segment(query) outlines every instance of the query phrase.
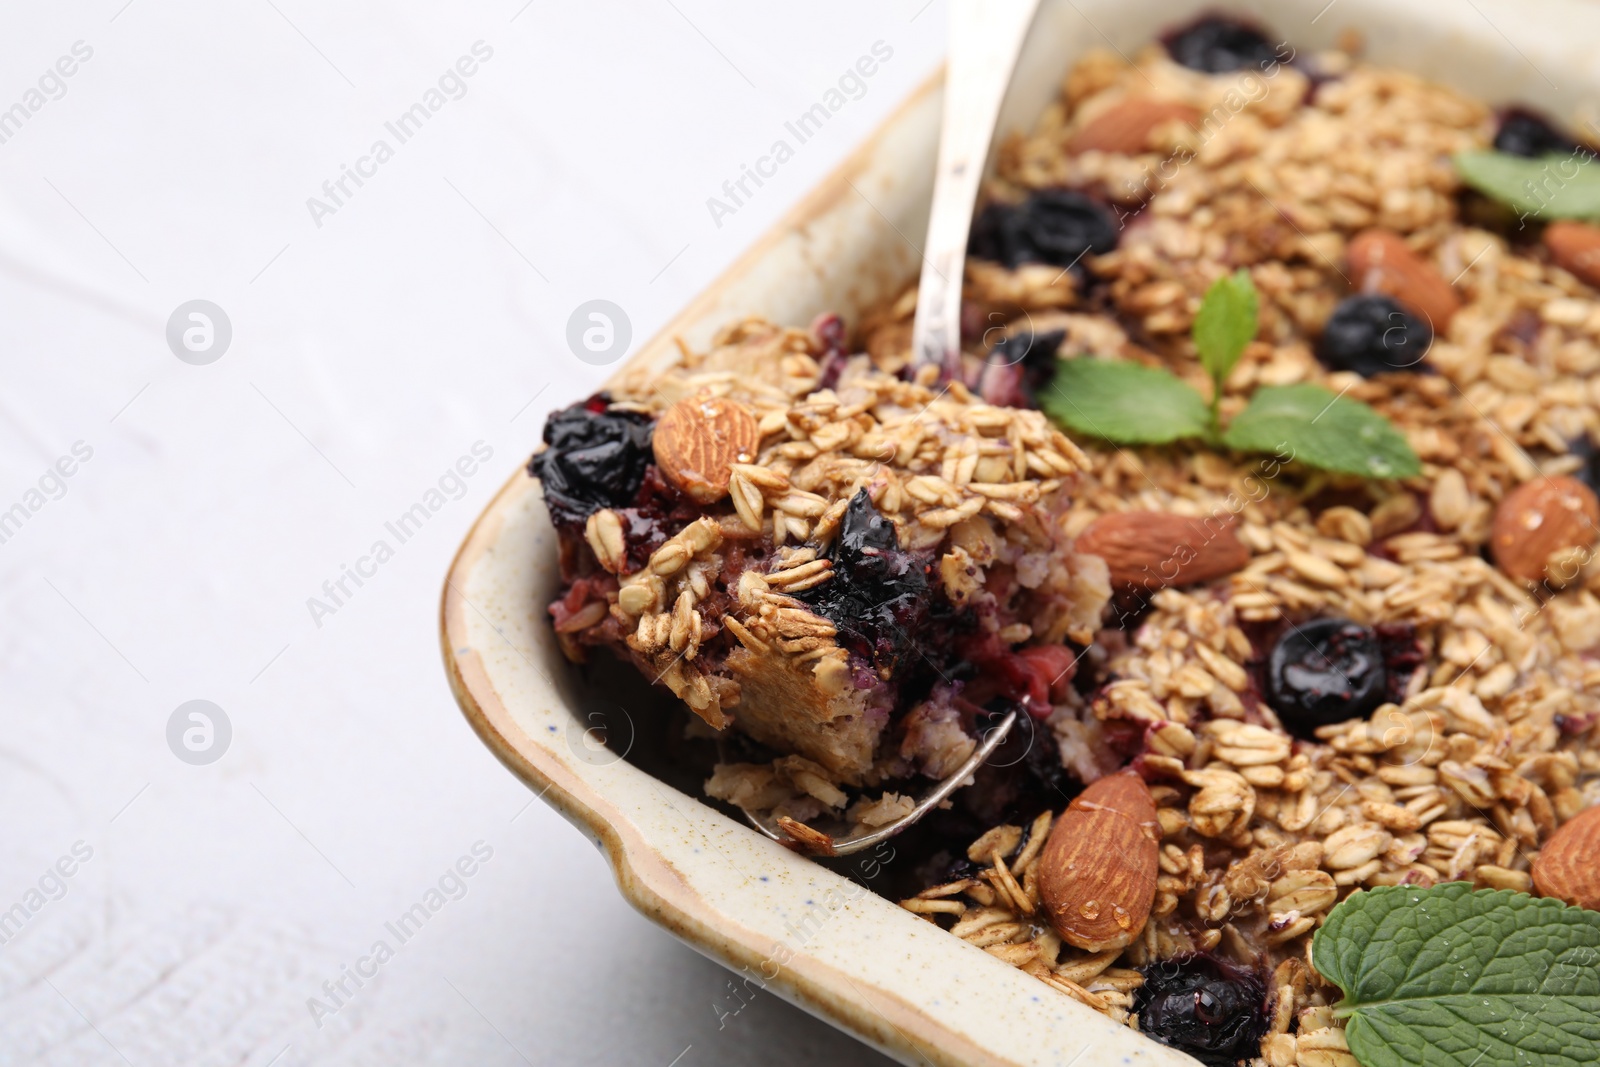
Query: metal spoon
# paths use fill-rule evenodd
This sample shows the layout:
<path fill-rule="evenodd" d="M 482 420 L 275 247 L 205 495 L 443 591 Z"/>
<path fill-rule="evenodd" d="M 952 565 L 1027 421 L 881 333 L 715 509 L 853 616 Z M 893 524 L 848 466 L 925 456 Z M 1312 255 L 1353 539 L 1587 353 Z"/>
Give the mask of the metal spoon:
<path fill-rule="evenodd" d="M 965 255 L 975 202 L 1000 110 L 1023 44 L 1040 2 L 1036 0 L 951 0 L 949 11 L 949 45 L 944 88 L 944 107 L 930 220 L 925 245 L 912 338 L 913 360 L 940 366 L 943 379 L 959 379 L 961 299 Z"/>
<path fill-rule="evenodd" d="M 750 823 L 769 838 L 816 855 L 833 856 L 848 855 L 871 847 L 897 834 L 915 823 L 962 785 L 981 766 L 1004 740 L 1016 722 L 1019 714 L 1013 710 L 986 733 L 969 758 L 953 773 L 941 781 L 905 815 L 872 831 L 835 838 L 786 816 L 771 821 L 746 809 L 741 809 Z"/>

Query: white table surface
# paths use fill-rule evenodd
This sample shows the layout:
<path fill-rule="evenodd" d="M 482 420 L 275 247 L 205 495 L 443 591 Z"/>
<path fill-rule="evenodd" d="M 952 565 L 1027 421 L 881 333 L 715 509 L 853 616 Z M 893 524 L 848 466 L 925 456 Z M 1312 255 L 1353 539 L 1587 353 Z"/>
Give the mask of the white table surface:
<path fill-rule="evenodd" d="M 564 340 L 571 311 L 593 297 L 618 303 L 640 342 L 710 280 L 933 70 L 942 49 L 943 5 L 916 0 L 750 5 L 726 0 L 534 1 L 88 0 L 7 5 L 0 42 L 0 468 L 0 1064 L 653 1064 L 886 1062 L 850 1039 L 765 994 L 735 1015 L 723 972 L 632 912 L 591 845 L 505 772 L 464 724 L 444 683 L 435 630 L 441 576 L 469 521 L 535 444 L 544 412 L 587 394 L 609 369 L 580 362 Z M 894 53 L 832 119 L 719 227 L 705 205 L 881 39 Z M 307 1001 L 359 960 L 477 842 L 493 856 L 335 1011 L 315 1021 Z M 336 608 L 315 620 L 307 602 L 367 551 L 477 443 L 493 455 Z M 196 297 L 219 304 L 233 325 L 231 346 L 208 366 L 179 361 L 164 340 L 168 316 Z M 195 698 L 221 706 L 234 735 L 218 761 L 190 766 L 168 749 L 168 717 Z M 400 146 L 384 130 L 480 40 L 494 54 Z M 394 154 L 318 226 L 305 202 L 384 137 Z M 78 41 L 92 56 L 28 96 Z M 93 454 L 59 482 L 45 472 L 75 447 Z"/>

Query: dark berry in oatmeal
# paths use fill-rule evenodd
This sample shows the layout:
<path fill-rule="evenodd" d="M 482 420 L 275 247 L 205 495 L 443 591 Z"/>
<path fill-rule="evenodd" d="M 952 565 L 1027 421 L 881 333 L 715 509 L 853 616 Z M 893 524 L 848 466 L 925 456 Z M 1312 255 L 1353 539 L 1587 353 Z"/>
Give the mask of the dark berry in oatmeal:
<path fill-rule="evenodd" d="M 812 323 L 810 332 L 822 351 L 816 358 L 821 368 L 821 374 L 817 385 L 818 389 L 831 389 L 836 386 L 848 357 L 847 342 L 847 332 L 844 321 L 838 314 L 829 312 L 818 315 Z"/>
<path fill-rule="evenodd" d="M 1310 740 L 1317 727 L 1367 715 L 1388 697 L 1384 650 L 1374 630 L 1342 618 L 1322 618 L 1287 627 L 1272 650 L 1268 663 L 1268 701 L 1290 733 Z"/>
<path fill-rule="evenodd" d="M 1316 347 L 1317 359 L 1331 370 L 1352 371 L 1366 378 L 1382 373 L 1419 370 L 1432 340 L 1432 331 L 1428 324 L 1390 297 L 1378 294 L 1362 294 L 1349 297 L 1340 303 L 1327 323 Z"/>
<path fill-rule="evenodd" d="M 957 795 L 956 808 L 977 818 L 983 828 L 1010 821 L 1023 826 L 1041 811 L 1061 808 L 1081 789 L 1064 765 L 1058 741 L 1048 726 L 1023 713 L 987 763 L 975 773 L 975 784 Z M 999 725 L 1007 711 L 1020 710 L 1015 702 L 1000 698 L 990 701 L 974 722 L 979 734 Z"/>
<path fill-rule="evenodd" d="M 1035 192 L 1020 204 L 991 203 L 984 208 L 974 223 L 969 243 L 969 254 L 1014 268 L 1026 262 L 1040 262 L 1066 267 L 1078 263 L 1086 254 L 1111 252 L 1118 243 L 1118 223 L 1104 206 L 1082 193 L 1064 189 L 1044 189 Z"/>
<path fill-rule="evenodd" d="M 557 524 L 582 523 L 596 510 L 630 504 L 639 491 L 651 459 L 651 420 L 643 414 L 611 411 L 605 393 L 552 414 L 546 422 L 543 438 L 548 447 L 531 459 L 528 471 L 540 478 L 551 517 Z"/>
<path fill-rule="evenodd" d="M 1036 334 L 1028 329 L 1000 338 L 990 349 L 972 388 L 988 402 L 995 405 L 1036 407 L 1032 397 L 1050 381 L 1055 372 L 1058 351 L 1065 337 L 1065 330 L 1055 330 Z"/>
<path fill-rule="evenodd" d="M 894 524 L 880 513 L 865 488 L 854 495 L 842 518 L 832 557 L 833 577 L 800 596 L 839 628 L 841 643 L 861 655 L 881 671 L 891 671 L 921 629 L 930 604 L 927 562 L 899 548 Z"/>
<path fill-rule="evenodd" d="M 1578 150 L 1578 146 L 1538 113 L 1522 108 L 1511 108 L 1501 114 L 1493 146 L 1496 151 L 1526 158 L 1536 158 L 1552 154 L 1566 155 Z"/>
<path fill-rule="evenodd" d="M 1277 49 L 1257 28 L 1224 16 L 1207 16 L 1166 36 L 1164 42 L 1173 60 L 1182 66 L 1206 73 L 1219 74 L 1251 68 L 1264 69 L 1278 61 Z"/>
<path fill-rule="evenodd" d="M 1143 969 L 1145 981 L 1136 998 L 1140 1029 L 1152 1038 L 1180 1049 L 1212 1067 L 1226 1067 L 1259 1054 L 1259 1044 L 1267 1025 L 1265 985 L 1257 975 L 1210 956 L 1192 955 L 1154 963 Z"/>

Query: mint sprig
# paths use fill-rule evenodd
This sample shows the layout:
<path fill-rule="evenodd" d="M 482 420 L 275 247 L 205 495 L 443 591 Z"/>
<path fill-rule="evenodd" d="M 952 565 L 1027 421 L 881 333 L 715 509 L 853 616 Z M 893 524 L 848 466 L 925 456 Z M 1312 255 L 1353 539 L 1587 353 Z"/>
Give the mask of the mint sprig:
<path fill-rule="evenodd" d="M 1191 337 L 1213 386 L 1210 403 L 1194 388 L 1167 370 L 1124 361 L 1081 358 L 1060 361 L 1050 386 L 1041 393 L 1041 407 L 1053 419 L 1071 431 L 1121 444 L 1165 444 L 1197 438 L 1241 452 L 1263 452 L 1318 468 L 1370 478 L 1404 478 L 1420 474 L 1421 463 L 1404 438 L 1382 415 L 1363 403 L 1310 384 L 1262 387 L 1224 431 L 1220 422 L 1219 403 L 1225 380 L 1258 330 L 1259 298 L 1248 271 L 1242 269 L 1211 284 L 1195 320 Z"/>
<path fill-rule="evenodd" d="M 1213 380 L 1213 392 L 1211 405 L 1213 425 L 1225 380 L 1258 330 L 1258 295 L 1249 272 L 1241 267 L 1233 275 L 1220 278 L 1209 287 L 1192 326 L 1191 335 L 1203 367 Z"/>
<path fill-rule="evenodd" d="M 1336 907 L 1313 939 L 1313 965 L 1346 994 L 1333 1013 L 1348 1020 L 1345 1035 L 1353 1055 L 1365 1067 L 1485 1067 L 1489 1064 L 1523 1067 L 1591 1067 L 1600 1061 L 1600 913 L 1508 890 L 1474 890 L 1469 883 L 1450 883 L 1428 889 L 1385 887 L 1357 892 Z"/>
<path fill-rule="evenodd" d="M 1379 479 L 1414 477 L 1421 472 L 1420 462 L 1404 437 L 1388 421 L 1369 406 L 1312 384 L 1261 387 L 1253 394 L 1247 408 L 1234 419 L 1222 437 L 1222 444 L 1240 452 L 1272 452 L 1322 469 Z"/>
<path fill-rule="evenodd" d="M 1061 361 L 1049 388 L 1040 397 L 1042 409 L 1060 424 L 1079 433 L 1130 444 L 1162 444 L 1207 434 L 1214 423 L 1205 401 L 1196 390 L 1165 370 L 1125 361 L 1106 361 L 1081 358 Z"/>
<path fill-rule="evenodd" d="M 1459 153 L 1453 159 L 1458 174 L 1466 184 L 1528 216 L 1547 219 L 1600 218 L 1600 167 L 1593 152 L 1581 149 L 1575 153 L 1526 158 L 1493 151 L 1471 151 Z"/>

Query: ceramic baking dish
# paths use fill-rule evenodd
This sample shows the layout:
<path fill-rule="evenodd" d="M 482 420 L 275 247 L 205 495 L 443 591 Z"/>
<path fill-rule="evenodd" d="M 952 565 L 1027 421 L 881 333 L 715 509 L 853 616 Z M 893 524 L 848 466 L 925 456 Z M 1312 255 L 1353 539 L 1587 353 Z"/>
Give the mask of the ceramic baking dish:
<path fill-rule="evenodd" d="M 592 697 L 576 692 L 543 610 L 557 584 L 556 541 L 534 482 L 519 468 L 476 522 L 450 569 L 442 602 L 442 648 L 454 691 L 472 727 L 511 770 L 605 849 L 624 895 L 635 907 L 706 955 L 907 1064 L 1193 1064 L 808 859 L 804 859 L 591 742 Z M 1167 27 L 1218 7 L 1254 16 L 1302 50 L 1328 47 L 1348 30 L 1365 36 L 1365 59 L 1438 79 L 1492 103 L 1523 101 L 1572 122 L 1600 97 L 1600 7 L 1547 0 L 1536 5 L 1474 0 L 1284 0 L 1278 4 L 1045 0 L 1003 112 L 1002 130 L 1028 128 L 1057 90 L 1061 77 L 1087 48 L 1104 44 L 1130 54 Z M 805 324 L 825 309 L 852 316 L 900 288 L 916 272 L 930 198 L 941 98 L 937 79 L 916 92 L 873 136 L 632 359 L 672 360 L 675 335 L 703 347 L 719 326 L 752 313 L 784 324 Z"/>

